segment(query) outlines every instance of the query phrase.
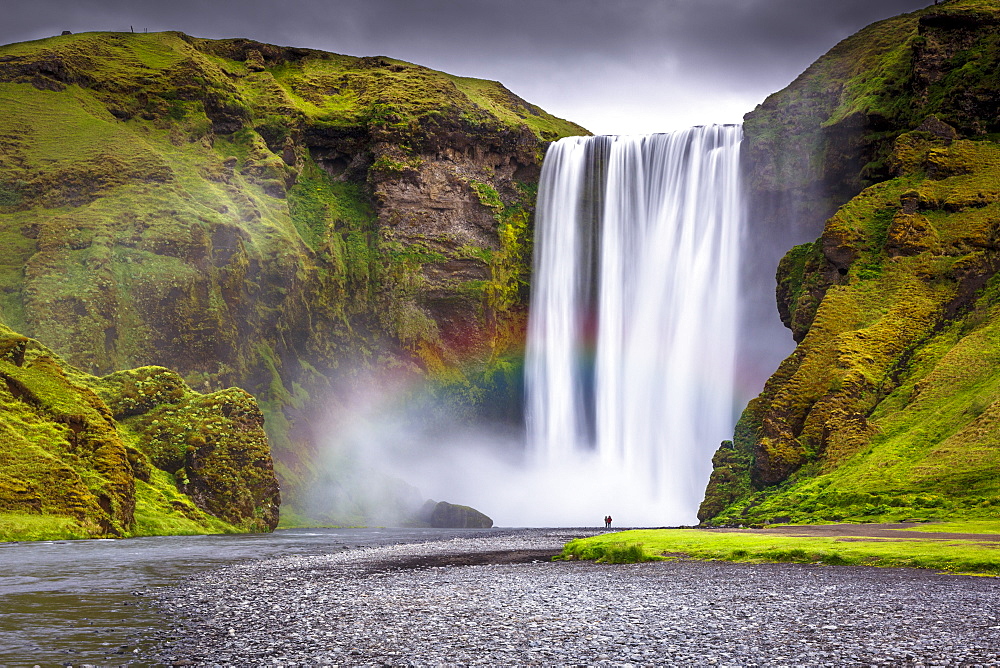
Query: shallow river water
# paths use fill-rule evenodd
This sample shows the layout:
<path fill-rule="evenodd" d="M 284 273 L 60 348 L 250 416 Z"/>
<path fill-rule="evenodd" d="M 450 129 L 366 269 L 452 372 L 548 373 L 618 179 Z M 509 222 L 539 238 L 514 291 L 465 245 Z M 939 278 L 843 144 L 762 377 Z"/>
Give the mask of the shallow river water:
<path fill-rule="evenodd" d="M 146 665 L 146 655 L 153 643 L 171 632 L 140 591 L 177 584 L 200 571 L 242 561 L 288 555 L 316 555 L 361 546 L 416 542 L 482 534 L 480 530 L 408 529 L 301 529 L 262 534 L 152 537 L 117 540 L 52 541 L 28 543 L 0 543 L 0 666 Z"/>

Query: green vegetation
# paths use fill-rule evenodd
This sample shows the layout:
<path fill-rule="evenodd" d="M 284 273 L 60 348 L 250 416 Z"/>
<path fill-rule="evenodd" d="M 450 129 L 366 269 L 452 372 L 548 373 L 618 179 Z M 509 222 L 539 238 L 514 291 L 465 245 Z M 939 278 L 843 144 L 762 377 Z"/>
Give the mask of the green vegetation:
<path fill-rule="evenodd" d="M 891 156 L 896 138 L 917 128 L 932 114 L 958 131 L 961 136 L 988 138 L 1000 130 L 995 112 L 1000 51 L 995 27 L 999 10 L 993 0 L 954 0 L 872 24 L 835 46 L 786 88 L 772 95 L 746 118 L 744 148 L 753 167 L 748 174 L 750 189 L 756 193 L 783 192 L 795 200 L 796 216 L 821 221 L 864 187 L 892 177 Z"/>
<path fill-rule="evenodd" d="M 91 538 L 93 534 L 82 528 L 74 517 L 56 515 L 24 514 L 9 512 L 0 512 L 0 540 L 7 541 L 71 540 L 76 539 Z"/>
<path fill-rule="evenodd" d="M 751 152 L 767 149 L 790 186 L 757 180 L 759 191 L 783 189 L 843 203 L 827 221 L 820 240 L 789 250 L 778 269 L 779 312 L 800 344 L 743 414 L 733 442 L 716 453 L 714 473 L 698 517 L 708 524 L 759 524 L 771 522 L 894 521 L 909 519 L 993 519 L 1000 508 L 1000 484 L 996 476 L 1000 426 L 994 404 L 1000 397 L 996 352 L 1000 328 L 997 244 L 1000 216 L 1000 145 L 991 140 L 997 118 L 982 96 L 994 96 L 1000 85 L 995 76 L 997 6 L 993 3 L 960 0 L 875 24 L 837 46 L 791 85 L 755 111 L 747 127 Z"/>
<path fill-rule="evenodd" d="M 153 34 L 86 33 L 0 46 L 0 292 L 0 320 L 47 344 L 71 363 L 94 375 L 165 363 L 201 393 L 235 385 L 258 397 L 286 499 L 295 505 L 316 473 L 317 445 L 305 421 L 351 395 L 358 379 L 390 368 L 429 384 L 433 395 L 470 413 L 507 414 L 515 401 L 534 187 L 546 141 L 586 131 L 532 106 L 494 82 L 455 77 L 391 58 L 359 58 L 242 40 L 205 40 L 167 31 Z M 152 456 L 173 474 L 199 429 L 209 431 L 206 442 L 225 443 L 199 416 L 188 426 L 176 408 L 162 417 L 123 416 L 123 439 L 149 429 L 161 440 Z M 179 486 L 197 484 L 178 473 Z M 219 493 L 224 472 L 212 478 Z"/>
<path fill-rule="evenodd" d="M 267 444 L 252 398 L 238 390 L 201 395 L 192 392 L 176 374 L 160 367 L 147 367 L 96 378 L 68 366 L 45 347 L 0 325 L 0 438 L 5 446 L 0 455 L 0 540 L 31 540 L 180 533 L 210 533 L 271 529 L 277 523 L 277 487 L 271 469 Z M 176 460 L 164 463 L 162 453 L 172 445 L 162 430 L 170 424 L 183 433 L 196 435 Z M 180 485 L 171 473 L 185 478 Z"/>
<path fill-rule="evenodd" d="M 729 532 L 698 529 L 667 529 L 663 530 L 638 530 L 607 534 L 571 541 L 563 548 L 562 559 L 591 559 L 606 563 L 624 563 L 681 558 L 757 563 L 764 562 L 782 562 L 836 565 L 852 565 L 930 568 L 954 573 L 1000 575 L 1000 555 L 995 544 L 966 540 L 950 540 L 927 538 L 918 533 L 913 534 L 914 538 L 885 539 L 806 537 L 733 531 Z M 952 531 L 952 525 L 930 525 L 920 528 L 921 532 Z M 1000 522 L 995 521 L 991 524 L 994 533 L 1000 534 Z"/>

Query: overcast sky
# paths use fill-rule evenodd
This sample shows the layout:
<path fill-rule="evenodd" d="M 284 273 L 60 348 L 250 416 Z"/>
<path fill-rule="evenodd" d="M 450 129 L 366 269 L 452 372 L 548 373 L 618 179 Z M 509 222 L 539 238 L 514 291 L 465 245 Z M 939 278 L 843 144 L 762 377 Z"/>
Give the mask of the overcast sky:
<path fill-rule="evenodd" d="M 30 40 L 68 31 L 179 30 L 202 38 L 245 37 L 276 44 L 308 47 L 357 56 L 386 55 L 456 74 L 498 80 L 525 99 L 600 134 L 664 132 L 699 124 L 736 122 L 769 94 L 782 88 L 832 45 L 873 21 L 922 8 L 933 0 L 221 0 L 5 0 L 0 30 L 0 43 Z"/>

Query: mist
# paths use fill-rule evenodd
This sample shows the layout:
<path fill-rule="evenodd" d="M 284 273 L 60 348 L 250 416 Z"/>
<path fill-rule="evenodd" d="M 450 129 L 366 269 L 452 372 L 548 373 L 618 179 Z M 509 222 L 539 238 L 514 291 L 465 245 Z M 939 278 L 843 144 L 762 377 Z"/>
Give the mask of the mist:
<path fill-rule="evenodd" d="M 598 457 L 582 453 L 554 465 L 534 459 L 526 449 L 523 435 L 462 418 L 445 402 L 435 398 L 429 386 L 406 377 L 379 375 L 352 382 L 348 391 L 339 390 L 327 417 L 314 423 L 314 434 L 320 449 L 318 460 L 322 472 L 307 494 L 306 510 L 312 516 L 331 523 L 394 526 L 411 524 L 427 499 L 470 506 L 489 516 L 498 527 L 601 526 L 605 515 L 614 517 L 614 526 L 670 526 L 697 524 L 697 519 L 671 508 L 630 472 L 603 464 Z"/>

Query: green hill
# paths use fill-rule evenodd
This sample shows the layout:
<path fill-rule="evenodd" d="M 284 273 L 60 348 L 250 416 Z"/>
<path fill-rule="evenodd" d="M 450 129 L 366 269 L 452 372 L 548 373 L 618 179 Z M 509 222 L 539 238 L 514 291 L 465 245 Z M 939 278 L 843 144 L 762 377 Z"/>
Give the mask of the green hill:
<path fill-rule="evenodd" d="M 509 419 L 518 403 L 517 348 L 522 338 L 530 245 L 529 223 L 543 150 L 548 140 L 585 131 L 522 100 L 498 83 L 458 77 L 384 57 L 358 58 L 237 39 L 207 40 L 171 33 L 88 33 L 0 46 L 0 321 L 50 347 L 68 362 L 94 375 L 161 363 L 177 371 L 191 387 L 204 392 L 240 386 L 260 400 L 283 489 L 293 506 L 316 471 L 317 445 L 308 425 L 313 415 L 331 412 L 363 376 L 388 372 L 426 383 L 444 404 L 492 419 Z"/>
<path fill-rule="evenodd" d="M 1000 47 L 1000 3 L 977 0 L 957 0 L 875 24 L 837 46 L 785 90 L 771 97 L 747 118 L 748 151 L 757 213 L 797 217 L 802 225 L 815 224 L 810 218 L 839 205 L 817 241 L 791 249 L 778 267 L 778 309 L 799 344 L 741 416 L 733 442 L 721 447 L 699 517 L 709 523 L 861 521 L 996 515 L 1000 506 L 1000 369 L 997 358 L 1000 329 L 1000 144 Z"/>
<path fill-rule="evenodd" d="M 0 325 L 0 514 L 0 540 L 14 540 L 250 531 L 269 531 L 277 525 L 279 497 L 261 414 L 253 398 L 242 390 L 230 389 L 204 395 L 191 391 L 177 374 L 161 367 L 144 367 L 97 378 L 71 367 L 45 347 Z"/>

